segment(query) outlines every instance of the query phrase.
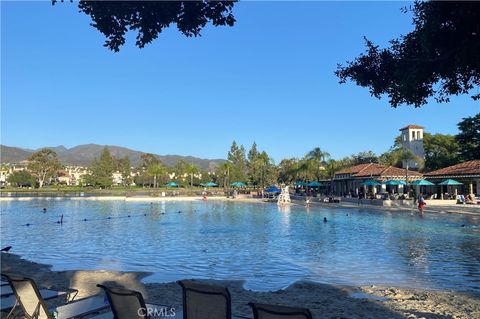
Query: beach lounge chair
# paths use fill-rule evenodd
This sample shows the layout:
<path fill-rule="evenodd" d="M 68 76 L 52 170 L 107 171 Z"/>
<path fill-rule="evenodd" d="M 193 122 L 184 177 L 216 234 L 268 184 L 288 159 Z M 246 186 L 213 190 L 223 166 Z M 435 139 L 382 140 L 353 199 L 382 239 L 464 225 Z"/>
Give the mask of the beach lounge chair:
<path fill-rule="evenodd" d="M 207 284 L 191 280 L 177 281 L 183 290 L 183 319 L 231 319 L 231 297 L 228 288 L 219 286 Z"/>
<path fill-rule="evenodd" d="M 2 274 L 3 277 L 7 279 L 13 291 L 15 299 L 15 303 L 7 317 L 8 318 L 15 313 L 17 306 L 21 308 L 23 312 L 23 316 L 29 319 L 54 319 L 65 319 L 84 316 L 86 315 L 95 313 L 103 309 L 108 308 L 108 304 L 100 297 L 91 297 L 72 302 L 56 307 L 49 309 L 45 303 L 45 299 L 35 283 L 32 279 L 18 276 L 8 275 Z"/>
<path fill-rule="evenodd" d="M 248 303 L 252 308 L 254 316 L 254 319 L 308 319 L 312 319 L 312 315 L 310 311 L 305 308 L 301 308 L 282 306 L 265 304 L 255 303 Z"/>
<path fill-rule="evenodd" d="M 101 314 L 93 318 L 118 319 L 141 319 L 163 317 L 171 317 L 175 318 L 175 310 L 169 306 L 163 305 L 146 304 L 144 299 L 141 293 L 137 291 L 121 288 L 107 287 L 100 284 L 96 285 L 104 290 L 111 308 L 111 312 L 109 313 Z"/>

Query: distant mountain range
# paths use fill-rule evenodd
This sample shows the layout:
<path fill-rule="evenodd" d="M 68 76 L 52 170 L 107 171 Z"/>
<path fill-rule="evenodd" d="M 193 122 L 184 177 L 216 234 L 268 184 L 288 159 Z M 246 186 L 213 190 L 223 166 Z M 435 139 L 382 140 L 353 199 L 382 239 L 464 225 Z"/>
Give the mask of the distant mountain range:
<path fill-rule="evenodd" d="M 67 148 L 63 146 L 50 147 L 46 147 L 56 152 L 62 164 L 66 165 L 89 166 L 94 159 L 99 157 L 105 145 L 90 144 L 76 146 L 71 148 Z M 206 170 L 214 170 L 216 166 L 226 161 L 222 159 L 203 159 L 190 156 L 168 155 L 161 155 L 153 154 L 167 166 L 174 166 L 179 160 L 183 160 L 189 163 L 194 164 Z M 0 145 L 0 163 L 18 163 L 27 159 L 30 155 L 39 150 L 34 150 Z M 144 152 L 133 150 L 123 147 L 111 145 L 106 145 L 112 155 L 118 158 L 122 158 L 126 156 L 130 159 L 132 166 L 137 166 L 141 164 L 141 156 Z"/>

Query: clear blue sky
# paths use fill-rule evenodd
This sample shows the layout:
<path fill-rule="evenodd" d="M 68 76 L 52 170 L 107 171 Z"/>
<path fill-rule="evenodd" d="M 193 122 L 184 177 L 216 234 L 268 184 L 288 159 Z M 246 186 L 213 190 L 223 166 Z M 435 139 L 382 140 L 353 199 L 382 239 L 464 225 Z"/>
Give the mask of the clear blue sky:
<path fill-rule="evenodd" d="M 352 59 L 364 50 L 363 35 L 381 45 L 386 45 L 387 41 L 411 30 L 411 17 L 399 11 L 407 2 L 241 2 L 233 9 L 237 20 L 235 27 L 207 27 L 200 38 L 186 38 L 173 28 L 166 31 L 155 41 L 141 50 L 134 46 L 134 34 L 118 54 L 103 48 L 104 37 L 90 25 L 90 19 L 69 2 L 52 7 L 50 2 L 1 2 L 1 144 L 29 148 L 62 145 L 68 147 L 89 143 L 118 145 L 151 153 L 189 155 L 205 158 L 225 158 L 233 139 L 249 148 L 254 140 L 277 161 L 289 157 L 300 157 L 317 145 L 337 158 L 368 149 L 381 154 L 391 146 L 399 128 L 408 124 L 421 124 L 431 133 L 456 134 L 459 120 L 480 112 L 480 104 L 466 96 L 455 98 L 448 104 L 431 103 L 419 110 L 412 107 L 390 108 L 386 99 L 380 100 L 370 97 L 368 91 L 353 84 L 339 85 L 334 73 L 337 64 Z"/>

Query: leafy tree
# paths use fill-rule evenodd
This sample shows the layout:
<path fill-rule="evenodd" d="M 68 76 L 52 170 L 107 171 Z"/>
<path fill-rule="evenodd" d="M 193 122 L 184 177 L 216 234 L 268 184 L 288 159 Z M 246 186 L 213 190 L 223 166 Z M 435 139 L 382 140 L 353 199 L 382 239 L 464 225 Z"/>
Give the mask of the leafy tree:
<path fill-rule="evenodd" d="M 156 155 L 149 153 L 145 153 L 141 155 L 141 158 L 142 162 L 141 166 L 146 169 L 147 168 L 154 164 L 159 164 L 160 162 L 160 161 Z"/>
<path fill-rule="evenodd" d="M 45 148 L 36 152 L 30 156 L 28 160 L 29 162 L 28 166 L 28 170 L 35 176 L 38 182 L 39 188 L 43 187 L 44 183 L 56 175 L 58 170 L 62 167 L 58 159 L 56 152 L 50 149 Z"/>
<path fill-rule="evenodd" d="M 268 155 L 265 151 L 264 151 L 259 154 L 257 159 L 259 168 L 260 168 L 260 185 L 262 189 L 268 184 L 273 182 L 277 179 L 274 162 L 273 161 Z"/>
<path fill-rule="evenodd" d="M 339 65 L 335 73 L 343 84 L 349 79 L 360 86 L 368 88 L 372 95 L 379 98 L 384 94 L 388 95 L 391 106 L 396 107 L 403 103 L 419 107 L 427 103 L 427 98 L 434 96 L 438 102 L 448 102 L 451 95 L 467 94 L 480 85 L 480 1 L 416 1 L 412 9 L 404 9 L 404 11 L 412 11 L 414 30 L 406 35 L 394 40 L 390 41 L 391 48 L 381 49 L 365 38 L 367 51 L 345 66 Z M 471 97 L 476 100 L 480 98 L 478 92 Z"/>
<path fill-rule="evenodd" d="M 316 164 L 311 161 L 305 158 L 301 160 L 300 160 L 298 164 L 298 170 L 297 168 L 298 177 L 306 181 L 309 181 L 315 179 L 315 173 L 317 169 Z"/>
<path fill-rule="evenodd" d="M 240 148 L 235 141 L 233 141 L 229 152 L 227 158 L 232 164 L 232 168 L 230 172 L 230 177 L 232 181 L 246 181 L 246 161 L 245 150 L 242 144 Z"/>
<path fill-rule="evenodd" d="M 21 170 L 23 171 L 16 171 L 9 175 L 7 179 L 7 180 L 10 184 L 15 186 L 18 187 L 26 186 L 30 186 L 30 187 L 35 185 L 36 178 L 26 170 Z"/>
<path fill-rule="evenodd" d="M 205 0 L 199 1 L 90 1 L 82 0 L 77 4 L 80 11 L 90 16 L 93 21 L 91 25 L 104 34 L 107 39 L 104 46 L 118 53 L 120 48 L 125 42 L 126 31 L 138 31 L 135 44 L 140 48 L 156 39 L 161 32 L 172 24 L 176 24 L 179 31 L 188 37 L 195 36 L 200 36 L 200 32 L 209 21 L 215 26 L 234 26 L 235 20 L 232 11 L 235 1 L 209 1 Z M 54 5 L 58 0 L 51 0 Z"/>
<path fill-rule="evenodd" d="M 106 188 L 112 186 L 113 182 L 113 174 L 116 168 L 115 161 L 114 157 L 110 154 L 108 147 L 105 146 L 101 154 L 99 159 L 95 158 L 90 167 L 91 174 L 87 176 L 86 181 L 89 184 L 102 188 Z"/>
<path fill-rule="evenodd" d="M 313 162 L 309 165 L 315 167 L 315 171 L 316 179 L 320 180 L 322 176 L 322 170 L 324 170 L 324 167 L 326 163 L 326 159 L 330 157 L 329 153 L 325 151 L 322 151 L 320 147 L 317 147 L 312 150 L 306 155 L 306 159 L 311 161 Z"/>
<path fill-rule="evenodd" d="M 459 145 L 460 151 L 460 157 L 462 161 L 476 160 L 480 159 L 480 112 L 476 115 L 471 117 L 464 118 L 459 124 L 458 122 L 459 133 L 456 137 Z M 479 59 L 480 62 L 480 56 Z"/>
<path fill-rule="evenodd" d="M 425 168 L 427 171 L 431 171 L 446 167 L 457 164 L 459 160 L 458 154 L 459 150 L 459 144 L 454 136 L 450 135 L 424 133 L 424 139 L 425 161 Z"/>
<path fill-rule="evenodd" d="M 125 156 L 125 157 L 118 160 L 117 163 L 117 169 L 122 175 L 123 185 L 126 186 L 130 185 L 132 181 L 131 174 L 131 164 L 130 160 L 128 156 Z"/>
<path fill-rule="evenodd" d="M 256 143 L 254 141 L 251 148 L 248 153 L 247 160 L 248 158 L 247 165 L 247 173 L 249 182 L 253 185 L 258 185 L 259 183 L 260 178 L 259 173 L 260 170 L 259 165 L 259 157 L 260 153 L 258 152 Z"/>
<path fill-rule="evenodd" d="M 299 175 L 299 163 L 298 159 L 292 158 L 290 159 L 284 159 L 279 163 L 278 168 L 278 175 L 279 181 L 283 182 L 288 184 L 291 183 L 299 178 L 298 173 Z"/>
<path fill-rule="evenodd" d="M 378 163 L 379 159 L 377 155 L 371 151 L 363 151 L 365 152 L 360 152 L 356 154 L 351 156 L 352 160 L 352 164 L 355 165 L 370 163 Z"/>

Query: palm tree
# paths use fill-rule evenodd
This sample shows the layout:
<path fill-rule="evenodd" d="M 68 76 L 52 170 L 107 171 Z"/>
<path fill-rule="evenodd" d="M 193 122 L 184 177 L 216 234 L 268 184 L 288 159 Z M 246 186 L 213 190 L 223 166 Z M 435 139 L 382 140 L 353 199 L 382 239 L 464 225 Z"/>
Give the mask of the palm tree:
<path fill-rule="evenodd" d="M 157 178 L 165 173 L 165 169 L 162 164 L 156 163 L 157 164 L 153 164 L 148 167 L 148 174 L 154 177 L 154 188 L 157 188 L 158 186 L 157 182 Z"/>
<path fill-rule="evenodd" d="M 224 189 L 226 189 L 229 184 L 230 180 L 230 172 L 232 168 L 232 164 L 231 162 L 227 160 L 226 162 L 222 163 L 219 167 L 219 168 L 222 174 L 223 172 L 224 178 Z"/>
<path fill-rule="evenodd" d="M 320 171 L 322 167 L 326 164 L 326 159 L 330 157 L 329 153 L 325 151 L 322 151 L 320 147 L 317 147 L 312 150 L 306 155 L 306 159 L 314 162 L 316 169 L 316 174 L 317 180 L 319 180 L 321 176 Z"/>
<path fill-rule="evenodd" d="M 193 178 L 196 173 L 198 173 L 199 169 L 197 166 L 192 163 L 193 164 L 187 164 L 186 167 L 186 171 L 190 176 L 190 186 L 193 187 Z"/>
<path fill-rule="evenodd" d="M 424 159 L 414 154 L 410 149 L 403 147 L 399 150 L 398 156 L 398 160 L 402 162 L 402 164 L 405 163 L 406 175 L 406 181 L 407 195 L 409 195 L 408 180 L 409 163 L 412 161 L 416 162 L 419 169 L 424 166 Z"/>

